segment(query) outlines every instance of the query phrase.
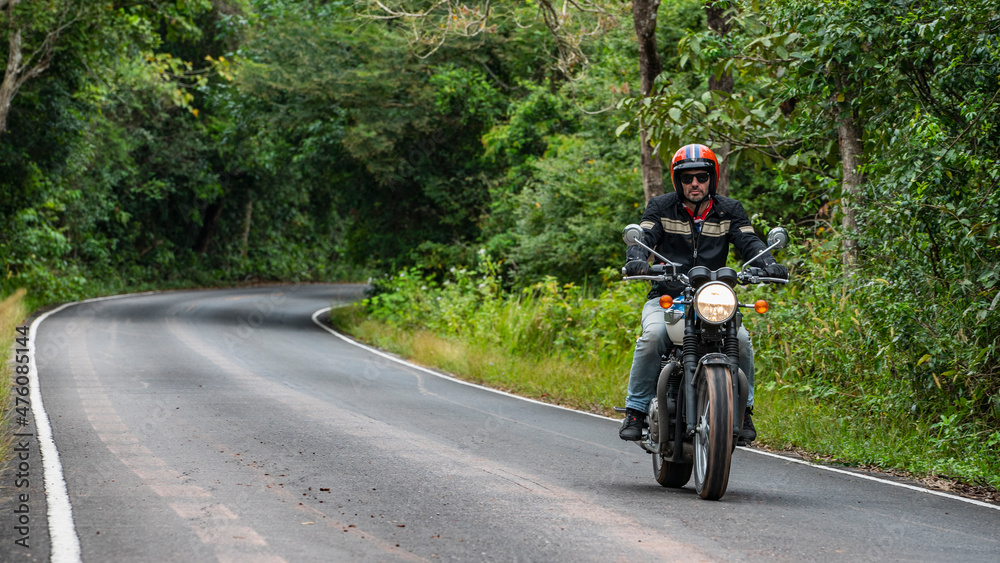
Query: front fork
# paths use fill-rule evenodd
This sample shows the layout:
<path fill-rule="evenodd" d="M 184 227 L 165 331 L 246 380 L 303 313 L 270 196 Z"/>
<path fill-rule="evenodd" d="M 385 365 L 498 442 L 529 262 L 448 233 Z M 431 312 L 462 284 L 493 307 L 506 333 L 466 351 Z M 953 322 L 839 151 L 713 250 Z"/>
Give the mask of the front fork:
<path fill-rule="evenodd" d="M 736 437 L 741 433 L 749 392 L 749 385 L 745 374 L 739 367 L 739 349 L 738 332 L 742 324 L 742 314 L 738 309 L 727 330 L 725 344 L 725 351 L 730 363 L 730 372 L 737 375 L 732 378 L 733 396 L 738 398 L 737 403 L 734 407 L 733 426 L 733 432 Z"/>
<path fill-rule="evenodd" d="M 732 379 L 732 396 L 736 398 L 736 403 L 733 407 L 733 434 L 738 436 L 741 431 L 749 392 L 749 386 L 744 373 L 739 368 L 738 330 L 741 325 L 742 315 L 738 310 L 736 315 L 726 328 L 725 335 L 725 354 L 707 354 L 699 360 L 698 353 L 698 335 L 693 320 L 690 316 L 686 319 L 683 346 L 684 375 L 682 384 L 685 391 L 685 416 L 686 434 L 689 438 L 695 434 L 697 425 L 696 400 L 696 376 L 700 364 L 710 364 L 723 365 L 729 369 L 731 374 L 737 374 Z"/>
<path fill-rule="evenodd" d="M 698 363 L 698 336 L 693 322 L 692 315 L 687 315 L 683 343 L 683 353 L 684 375 L 682 384 L 684 391 L 686 436 L 690 438 L 695 434 L 696 424 L 696 390 L 694 381 Z"/>

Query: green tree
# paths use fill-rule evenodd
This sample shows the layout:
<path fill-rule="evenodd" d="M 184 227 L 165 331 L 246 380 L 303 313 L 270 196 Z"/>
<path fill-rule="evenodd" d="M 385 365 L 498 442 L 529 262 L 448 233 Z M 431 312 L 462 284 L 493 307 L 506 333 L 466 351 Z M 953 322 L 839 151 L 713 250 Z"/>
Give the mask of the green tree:
<path fill-rule="evenodd" d="M 256 180 L 255 197 L 269 200 L 296 185 L 302 199 L 318 196 L 330 206 L 327 211 L 341 227 L 345 255 L 351 260 L 391 262 L 417 259 L 424 251 L 434 254 L 451 244 L 476 238 L 487 195 L 484 182 L 477 170 L 480 134 L 500 113 L 502 100 L 482 70 L 496 53 L 489 45 L 475 52 L 458 46 L 425 61 L 414 56 L 406 39 L 391 22 L 358 22 L 349 6 L 290 3 L 262 10 L 260 22 L 249 29 L 231 70 L 235 81 L 218 100 L 235 119 L 220 134 L 233 141 L 229 146 L 233 160 Z M 285 181 L 273 182 L 275 175 L 288 177 Z"/>

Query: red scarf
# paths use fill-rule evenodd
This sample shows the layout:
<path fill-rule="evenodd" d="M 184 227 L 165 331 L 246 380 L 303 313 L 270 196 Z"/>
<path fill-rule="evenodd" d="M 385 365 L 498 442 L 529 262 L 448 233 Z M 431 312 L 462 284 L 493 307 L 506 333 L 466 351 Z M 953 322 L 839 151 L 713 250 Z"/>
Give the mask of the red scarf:
<path fill-rule="evenodd" d="M 706 208 L 704 212 L 698 216 L 695 216 L 693 211 L 685 204 L 684 208 L 689 214 L 694 221 L 696 225 L 699 225 L 699 230 L 701 229 L 699 224 L 704 221 L 711 210 L 713 205 L 714 199 L 709 199 L 709 204 Z"/>

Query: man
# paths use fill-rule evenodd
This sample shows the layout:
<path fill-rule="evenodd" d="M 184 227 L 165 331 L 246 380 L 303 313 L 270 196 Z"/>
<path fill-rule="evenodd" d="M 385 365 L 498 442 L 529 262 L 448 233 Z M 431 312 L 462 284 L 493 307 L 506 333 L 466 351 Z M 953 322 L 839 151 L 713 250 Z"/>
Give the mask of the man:
<path fill-rule="evenodd" d="M 650 199 L 640 224 L 644 231 L 644 243 L 668 259 L 679 264 L 678 272 L 686 272 L 693 266 L 700 265 L 715 270 L 725 266 L 731 242 L 745 259 L 755 256 L 766 247 L 756 234 L 742 205 L 734 199 L 716 195 L 719 167 L 717 158 L 706 145 L 692 144 L 680 148 L 674 155 L 670 165 L 670 177 L 675 191 Z M 663 310 L 657 301 L 661 295 L 668 294 L 676 298 L 681 294 L 683 286 L 677 282 L 655 282 L 642 311 L 642 335 L 636 343 L 628 387 L 625 418 L 620 429 L 620 439 L 633 441 L 640 440 L 660 369 L 661 356 L 669 350 Z M 757 438 L 751 417 L 754 394 L 754 375 L 753 352 L 748 332 L 742 326 L 738 334 L 739 350 L 739 366 L 746 376 L 749 386 L 748 404 L 738 444 L 745 445 Z M 638 245 L 627 248 L 625 275 L 645 275 L 649 272 L 648 251 Z M 766 276 L 787 279 L 789 271 L 768 253 L 757 264 L 762 267 Z"/>

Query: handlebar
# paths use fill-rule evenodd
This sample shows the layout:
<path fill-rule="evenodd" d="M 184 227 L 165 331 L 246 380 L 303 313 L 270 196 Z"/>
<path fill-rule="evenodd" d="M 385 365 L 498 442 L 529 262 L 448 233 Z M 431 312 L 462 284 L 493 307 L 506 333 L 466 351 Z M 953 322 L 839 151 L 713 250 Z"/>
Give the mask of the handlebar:
<path fill-rule="evenodd" d="M 679 274 L 675 277 L 672 273 L 668 273 L 670 266 L 666 264 L 654 264 L 649 266 L 649 275 L 626 276 L 624 266 L 622 269 L 623 281 L 639 280 L 654 281 L 681 281 L 687 284 L 687 275 Z"/>
<path fill-rule="evenodd" d="M 683 274 L 674 275 L 668 272 L 670 267 L 665 264 L 654 264 L 649 267 L 650 274 L 633 276 L 626 276 L 623 267 L 622 272 L 624 281 L 642 280 L 647 281 L 679 281 L 685 284 L 689 284 L 689 279 L 687 275 Z M 752 268 L 737 273 L 737 280 L 739 284 L 744 285 L 771 283 L 786 284 L 790 280 L 759 275 L 760 270 L 756 268 Z"/>
<path fill-rule="evenodd" d="M 745 272 L 741 272 L 737 274 L 738 281 L 743 285 L 766 283 L 775 283 L 786 284 L 790 280 L 779 278 L 758 276 Z"/>

